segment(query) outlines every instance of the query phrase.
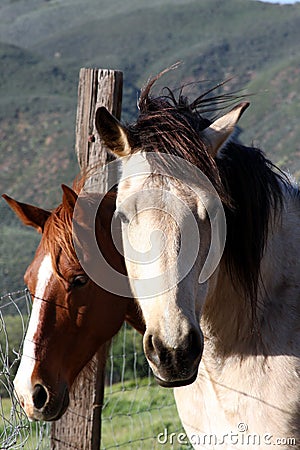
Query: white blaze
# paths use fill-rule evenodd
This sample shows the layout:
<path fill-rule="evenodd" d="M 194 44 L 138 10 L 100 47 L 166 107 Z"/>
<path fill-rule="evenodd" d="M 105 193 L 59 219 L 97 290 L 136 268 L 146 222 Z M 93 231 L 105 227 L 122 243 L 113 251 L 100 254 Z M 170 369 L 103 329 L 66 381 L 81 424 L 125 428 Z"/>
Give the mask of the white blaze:
<path fill-rule="evenodd" d="M 37 330 L 43 305 L 43 299 L 45 296 L 46 289 L 53 274 L 53 268 L 50 254 L 47 254 L 44 258 L 41 264 L 38 272 L 36 288 L 35 290 L 31 315 L 27 332 L 24 341 L 22 358 L 14 381 L 14 385 L 18 396 L 24 404 L 26 411 L 26 406 L 32 403 L 31 397 L 34 386 L 31 385 L 31 378 L 35 364 L 35 348 L 34 337 Z"/>

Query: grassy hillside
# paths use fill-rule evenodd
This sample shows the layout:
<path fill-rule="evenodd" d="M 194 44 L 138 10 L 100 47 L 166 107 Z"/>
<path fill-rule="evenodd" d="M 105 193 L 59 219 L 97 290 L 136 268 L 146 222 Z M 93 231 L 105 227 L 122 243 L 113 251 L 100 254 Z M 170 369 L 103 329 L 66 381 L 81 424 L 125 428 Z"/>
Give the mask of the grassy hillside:
<path fill-rule="evenodd" d="M 257 146 L 263 149 L 271 159 L 275 160 L 280 167 L 291 172 L 300 181 L 300 155 L 299 132 L 300 102 L 300 54 L 294 57 L 287 58 L 282 61 L 277 61 L 263 72 L 258 74 L 256 78 L 248 85 L 248 90 L 256 94 L 251 99 L 252 106 L 243 119 L 243 125 L 245 129 L 243 139 L 247 142 L 253 142 Z"/>
<path fill-rule="evenodd" d="M 209 80 L 211 85 L 233 75 L 229 89 L 246 88 L 246 92 L 255 94 L 251 99 L 252 105 L 243 118 L 243 141 L 262 147 L 271 158 L 300 177 L 299 153 L 300 131 L 296 121 L 299 116 L 300 4 L 282 6 L 246 0 L 155 0 L 151 2 L 140 0 L 2 0 L 0 8 L 0 192 L 6 192 L 24 201 L 30 201 L 45 207 L 54 207 L 61 198 L 60 186 L 62 182 L 70 184 L 78 169 L 74 153 L 74 127 L 76 111 L 78 72 L 81 67 L 115 68 L 124 71 L 123 119 L 131 120 L 136 116 L 136 95 L 148 77 L 178 60 L 184 61 L 181 68 L 167 75 L 161 85 L 177 86 L 201 80 Z M 37 242 L 33 231 L 32 243 L 23 245 L 23 235 L 2 201 L 0 207 L 1 222 L 12 224 L 0 238 L 0 291 L 21 287 L 23 267 Z M 8 252 L 13 250 L 19 254 L 23 265 L 11 260 Z M 190 90 L 199 92 L 201 85 L 195 88 L 191 84 Z M 14 273 L 13 279 L 6 273 Z"/>

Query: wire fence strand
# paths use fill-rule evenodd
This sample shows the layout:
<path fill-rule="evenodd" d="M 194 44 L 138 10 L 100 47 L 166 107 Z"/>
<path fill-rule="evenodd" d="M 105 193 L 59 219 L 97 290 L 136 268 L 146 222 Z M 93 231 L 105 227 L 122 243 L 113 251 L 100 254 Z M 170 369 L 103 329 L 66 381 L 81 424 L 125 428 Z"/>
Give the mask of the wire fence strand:
<path fill-rule="evenodd" d="M 0 450 L 18 449 L 35 450 L 46 450 L 50 449 L 50 425 L 42 422 L 29 422 L 27 417 L 14 393 L 13 380 L 20 361 L 22 348 L 30 314 L 31 308 L 31 300 L 27 290 L 19 290 L 19 291 L 8 293 L 0 297 Z"/>
<path fill-rule="evenodd" d="M 162 449 L 187 450 L 193 448 L 187 443 L 179 444 L 176 438 L 163 444 L 163 439 L 159 440 L 159 436 L 165 433 L 169 436 L 185 435 L 178 415 L 172 390 L 160 387 L 155 381 L 144 355 L 142 345 L 142 338 L 138 333 L 125 323 L 118 335 L 113 339 L 107 364 L 107 376 L 108 384 L 105 390 L 105 396 L 102 414 L 102 435 L 101 450 L 118 449 L 127 450 Z"/>

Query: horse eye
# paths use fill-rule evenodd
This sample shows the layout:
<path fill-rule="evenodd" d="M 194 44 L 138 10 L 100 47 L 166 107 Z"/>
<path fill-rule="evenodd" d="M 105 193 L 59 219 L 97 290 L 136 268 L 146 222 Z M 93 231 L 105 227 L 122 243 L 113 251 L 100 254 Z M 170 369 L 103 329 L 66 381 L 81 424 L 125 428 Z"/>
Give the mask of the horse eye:
<path fill-rule="evenodd" d="M 83 286 L 87 283 L 89 278 L 85 275 L 82 274 L 82 275 L 75 276 L 71 281 L 70 286 L 71 284 L 71 288 L 79 287 Z"/>
<path fill-rule="evenodd" d="M 122 223 L 127 224 L 129 223 L 129 219 L 128 218 L 123 212 L 119 211 L 117 213 L 118 218 L 120 219 Z"/>

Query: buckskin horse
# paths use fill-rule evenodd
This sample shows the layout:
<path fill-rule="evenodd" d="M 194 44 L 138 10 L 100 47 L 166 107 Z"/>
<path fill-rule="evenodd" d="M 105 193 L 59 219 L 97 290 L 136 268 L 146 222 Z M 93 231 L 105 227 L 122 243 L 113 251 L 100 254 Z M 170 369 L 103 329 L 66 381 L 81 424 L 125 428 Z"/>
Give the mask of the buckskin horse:
<path fill-rule="evenodd" d="M 143 340 L 144 351 L 156 379 L 162 386 L 175 388 L 175 397 L 180 418 L 195 449 L 205 448 L 240 449 L 248 442 L 250 448 L 268 448 L 281 440 L 281 448 L 290 448 L 289 444 L 299 447 L 300 411 L 300 310 L 300 188 L 270 162 L 259 149 L 245 146 L 235 140 L 234 127 L 250 103 L 242 101 L 228 112 L 213 120 L 206 118 L 204 111 L 209 109 L 218 114 L 223 101 L 229 97 L 205 93 L 190 103 L 182 93 L 177 98 L 169 89 L 165 95 L 153 96 L 151 88 L 161 74 L 149 81 L 141 94 L 139 105 L 140 113 L 135 123 L 125 126 L 101 106 L 96 113 L 96 128 L 110 151 L 122 160 L 122 174 L 117 193 L 116 213 L 121 221 L 125 261 L 131 288 L 144 317 L 146 328 Z"/>

